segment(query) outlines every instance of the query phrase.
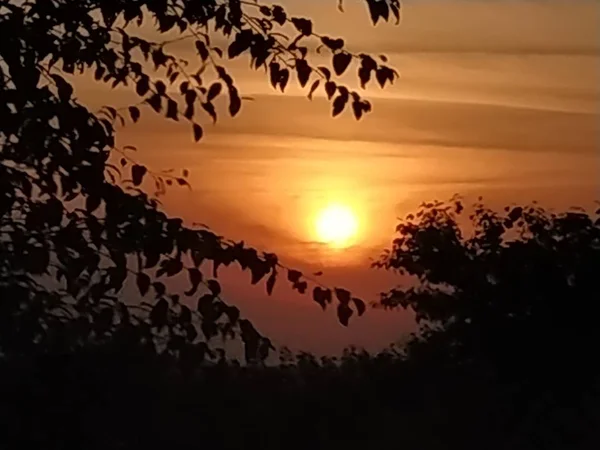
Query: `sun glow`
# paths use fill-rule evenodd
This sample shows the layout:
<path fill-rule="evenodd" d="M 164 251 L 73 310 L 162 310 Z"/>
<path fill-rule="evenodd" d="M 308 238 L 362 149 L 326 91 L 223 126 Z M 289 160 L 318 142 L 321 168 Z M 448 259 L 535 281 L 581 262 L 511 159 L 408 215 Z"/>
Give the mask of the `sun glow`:
<path fill-rule="evenodd" d="M 338 204 L 325 207 L 316 217 L 315 229 L 318 240 L 335 248 L 345 248 L 352 244 L 352 240 L 356 236 L 358 229 L 358 222 L 356 216 L 350 208 Z"/>

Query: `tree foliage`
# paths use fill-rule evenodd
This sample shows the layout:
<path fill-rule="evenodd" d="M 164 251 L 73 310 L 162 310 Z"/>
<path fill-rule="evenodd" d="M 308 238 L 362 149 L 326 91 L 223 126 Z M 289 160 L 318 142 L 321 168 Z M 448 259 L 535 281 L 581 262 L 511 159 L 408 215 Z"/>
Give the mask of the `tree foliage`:
<path fill-rule="evenodd" d="M 235 263 L 250 272 L 253 285 L 265 281 L 270 294 L 280 272 L 286 272 L 292 287 L 302 293 L 308 290 L 308 282 L 301 273 L 283 267 L 274 254 L 259 252 L 240 243 L 227 241 L 205 228 L 193 228 L 161 211 L 157 196 L 148 194 L 147 183 L 154 182 L 158 196 L 171 186 L 188 186 L 187 170 L 178 175 L 155 172 L 130 156 L 130 148 L 115 147 L 115 125 L 138 122 L 142 114 L 155 113 L 174 121 L 188 121 L 194 141 L 202 140 L 204 119 L 216 122 L 220 114 L 214 100 L 226 96 L 228 115 L 237 116 L 245 102 L 226 66 L 228 60 L 247 56 L 253 69 L 265 71 L 272 87 L 284 91 L 294 76 L 310 98 L 320 88 L 332 102 L 332 115 L 339 115 L 349 104 L 357 120 L 371 110 L 371 103 L 337 80 L 355 61 L 358 79 L 364 88 L 374 77 L 382 87 L 398 78 L 396 72 L 385 64 L 385 59 L 350 53 L 343 38 L 319 35 L 311 19 L 291 16 L 281 6 L 241 0 L 56 0 L 0 2 L 0 282 L 0 353 L 9 358 L 40 352 L 70 351 L 92 343 L 117 342 L 125 348 L 142 348 L 171 354 L 187 367 L 213 353 L 208 343 L 215 337 L 242 336 L 248 360 L 263 360 L 272 346 L 235 307 L 223 301 L 217 277 L 219 267 Z M 79 102 L 73 86 L 73 77 L 90 72 L 99 84 L 128 87 L 139 96 L 139 102 L 120 109 L 108 105 L 95 113 Z M 315 286 L 313 299 L 324 308 L 337 299 L 339 320 L 346 325 L 353 312 L 364 313 L 364 303 L 344 290 Z M 373 23 L 399 17 L 399 0 L 365 1 Z M 310 42 L 331 54 L 332 69 L 311 64 Z M 197 56 L 189 62 L 168 51 L 172 42 L 187 42 Z M 165 279 L 184 274 L 190 279 L 186 293 L 169 292 Z M 157 42 L 141 37 L 139 26 L 147 26 L 158 35 L 173 31 L 177 38 Z M 133 306 L 123 298 L 123 286 L 134 283 L 143 302 Z M 192 311 L 181 298 L 181 294 L 198 298 Z M 205 263 L 213 263 L 213 273 L 205 274 Z"/>
<path fill-rule="evenodd" d="M 580 208 L 558 214 L 536 205 L 507 207 L 502 213 L 491 210 L 480 203 L 475 204 L 466 221 L 462 220 L 466 210 L 460 199 L 446 203 L 439 202 L 424 204 L 416 214 L 407 216 L 397 227 L 398 236 L 391 247 L 375 265 L 412 276 L 415 281 L 410 287 L 402 286 L 382 294 L 379 305 L 387 308 L 402 307 L 412 310 L 421 324 L 421 332 L 408 348 L 408 354 L 417 358 L 423 355 L 436 360 L 436 364 L 467 365 L 474 364 L 498 374 L 504 381 L 525 383 L 532 390 L 544 389 L 567 392 L 588 389 L 592 380 L 598 380 L 597 359 L 592 355 L 600 337 L 596 323 L 595 305 L 598 294 L 598 275 L 600 271 L 600 209 L 590 215 Z"/>

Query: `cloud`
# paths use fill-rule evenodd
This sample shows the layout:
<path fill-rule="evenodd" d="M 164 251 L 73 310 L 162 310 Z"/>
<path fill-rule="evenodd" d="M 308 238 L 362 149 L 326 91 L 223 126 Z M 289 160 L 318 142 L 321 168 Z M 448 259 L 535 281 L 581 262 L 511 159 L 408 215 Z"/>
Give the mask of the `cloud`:
<path fill-rule="evenodd" d="M 597 137 L 600 130 L 599 114 L 557 111 L 489 104 L 399 99 L 377 99 L 374 103 L 374 110 L 358 127 L 349 113 L 337 119 L 330 119 L 330 106 L 323 100 L 310 101 L 296 97 L 257 96 L 255 101 L 247 104 L 239 117 L 233 120 L 224 120 L 214 129 L 218 135 L 255 135 L 260 143 L 263 136 L 285 136 L 308 137 L 326 140 L 389 143 L 408 145 L 431 145 L 449 147 L 463 147 L 548 152 L 594 153 L 597 149 Z M 276 158 L 277 150 L 269 152 Z"/>

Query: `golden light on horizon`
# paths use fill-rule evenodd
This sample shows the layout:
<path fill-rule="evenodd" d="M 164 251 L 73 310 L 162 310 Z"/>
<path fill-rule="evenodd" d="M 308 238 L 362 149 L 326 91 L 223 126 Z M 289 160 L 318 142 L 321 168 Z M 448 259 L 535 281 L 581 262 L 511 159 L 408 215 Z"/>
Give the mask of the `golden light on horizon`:
<path fill-rule="evenodd" d="M 315 230 L 318 240 L 334 248 L 344 248 L 350 246 L 358 231 L 358 221 L 356 215 L 349 207 L 338 204 L 333 204 L 326 207 L 319 212 L 316 218 L 315 225 Z"/>

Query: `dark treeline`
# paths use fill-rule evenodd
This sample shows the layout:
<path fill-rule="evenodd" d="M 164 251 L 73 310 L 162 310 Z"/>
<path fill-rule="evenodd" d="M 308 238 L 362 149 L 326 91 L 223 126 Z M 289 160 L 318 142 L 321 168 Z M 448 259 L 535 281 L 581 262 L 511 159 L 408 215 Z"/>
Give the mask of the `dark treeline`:
<path fill-rule="evenodd" d="M 519 449 L 595 448 L 598 422 L 597 387 L 585 401 L 575 403 L 554 398 L 549 391 L 538 393 L 501 382 L 492 375 L 464 368 L 443 368 L 438 364 L 418 365 L 385 353 L 374 356 L 348 354 L 339 365 L 305 356 L 293 365 L 259 368 L 218 365 L 189 378 L 160 358 L 118 354 L 113 348 L 105 348 L 78 354 L 49 357 L 27 365 L 2 369 L 2 404 L 1 408 L 3 448 L 87 449 L 209 446 L 213 448 L 325 448 L 330 445 L 343 445 L 350 448 L 387 446 L 430 449 L 464 448 Z"/>
<path fill-rule="evenodd" d="M 325 448 L 330 445 L 343 445 L 350 448 L 379 447 L 438 449 L 458 448 L 531 449 L 596 448 L 598 420 L 598 385 L 587 385 L 587 396 L 575 401 L 572 397 L 555 398 L 552 390 L 534 390 L 503 382 L 493 375 L 469 368 L 444 367 L 437 363 L 418 363 L 402 360 L 390 353 L 369 356 L 358 353 L 346 355 L 338 365 L 304 355 L 295 364 L 257 368 L 223 365 L 204 369 L 191 377 L 185 376 L 175 367 L 158 356 L 123 354 L 109 347 L 75 354 L 42 358 L 31 364 L 2 368 L 1 440 L 4 448 L 86 449 L 209 446 L 213 448 Z"/>

